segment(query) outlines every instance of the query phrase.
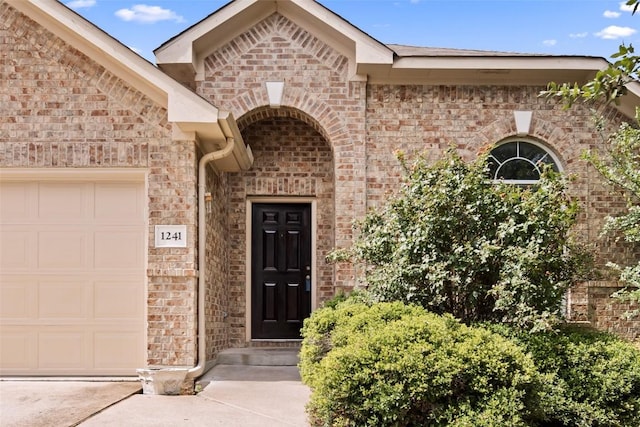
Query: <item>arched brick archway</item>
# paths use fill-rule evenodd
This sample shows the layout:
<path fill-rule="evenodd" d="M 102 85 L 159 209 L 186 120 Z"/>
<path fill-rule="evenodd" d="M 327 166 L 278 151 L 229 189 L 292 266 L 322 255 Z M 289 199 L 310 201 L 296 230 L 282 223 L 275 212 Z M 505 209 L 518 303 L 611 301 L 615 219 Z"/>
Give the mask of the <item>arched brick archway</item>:
<path fill-rule="evenodd" d="M 246 128 L 256 122 L 267 119 L 277 117 L 284 117 L 298 120 L 308 125 L 321 135 L 325 140 L 330 141 L 330 137 L 320 123 L 312 117 L 301 111 L 290 107 L 272 108 L 265 106 L 261 106 L 245 114 L 237 119 L 238 126 L 241 130 Z"/>
<path fill-rule="evenodd" d="M 271 108 L 267 98 L 266 89 L 246 91 L 229 103 L 228 108 L 234 116 L 238 118 L 238 123 L 241 128 L 247 124 L 264 117 L 285 116 L 295 117 L 310 125 L 326 138 L 333 150 L 348 144 L 350 140 L 346 125 L 338 114 L 327 104 L 308 92 L 300 88 L 285 87 L 283 97 L 280 108 Z"/>
<path fill-rule="evenodd" d="M 248 90 L 229 102 L 227 107 L 238 120 L 238 125 L 242 128 L 261 118 L 282 116 L 295 118 L 307 124 L 323 136 L 331 148 L 334 160 L 334 175 L 337 182 L 335 193 L 336 212 L 347 211 L 351 212 L 351 216 L 345 216 L 345 220 L 336 219 L 336 246 L 343 247 L 350 245 L 352 238 L 352 219 L 364 214 L 366 210 L 364 197 L 365 191 L 365 160 L 364 145 L 360 140 L 364 136 L 357 134 L 364 129 L 354 129 L 353 125 L 348 126 L 343 117 L 334 110 L 331 106 L 303 88 L 285 86 L 280 108 L 270 108 L 265 88 Z M 353 281 L 352 275 L 348 272 L 346 281 Z"/>
<path fill-rule="evenodd" d="M 248 171 L 229 174 L 227 182 L 231 230 L 229 235 L 230 243 L 230 287 L 232 299 L 232 321 L 231 340 L 234 345 L 240 345 L 253 337 L 250 330 L 251 304 L 251 266 L 252 260 L 251 241 L 252 219 L 250 213 L 254 204 L 264 203 L 289 204 L 307 204 L 313 207 L 312 232 L 314 237 L 313 260 L 313 302 L 315 306 L 335 294 L 335 267 L 325 262 L 326 255 L 334 248 L 337 237 L 341 232 L 336 219 L 339 199 L 348 197 L 335 181 L 337 166 L 340 162 L 335 155 L 335 150 L 330 143 L 330 134 L 318 120 L 297 109 L 289 107 L 273 108 L 261 106 L 239 117 L 238 124 L 245 142 L 251 146 L 254 154 L 254 166 Z"/>

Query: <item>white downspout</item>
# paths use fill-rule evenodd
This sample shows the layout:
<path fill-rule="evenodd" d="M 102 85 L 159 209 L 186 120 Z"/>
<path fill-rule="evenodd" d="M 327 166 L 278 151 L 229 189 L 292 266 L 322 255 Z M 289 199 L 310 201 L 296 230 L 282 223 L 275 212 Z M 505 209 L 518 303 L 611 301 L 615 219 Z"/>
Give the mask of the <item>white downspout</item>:
<path fill-rule="evenodd" d="M 200 376 L 204 371 L 206 363 L 206 328 L 205 307 L 206 267 L 206 209 L 205 204 L 206 182 L 206 167 L 212 161 L 224 158 L 230 155 L 233 151 L 235 140 L 230 137 L 226 139 L 227 144 L 224 148 L 207 154 L 202 157 L 199 162 L 198 173 L 198 287 L 197 291 L 198 295 L 198 318 L 197 322 L 198 340 L 198 354 L 197 365 L 187 371 L 187 378 L 195 378 Z"/>

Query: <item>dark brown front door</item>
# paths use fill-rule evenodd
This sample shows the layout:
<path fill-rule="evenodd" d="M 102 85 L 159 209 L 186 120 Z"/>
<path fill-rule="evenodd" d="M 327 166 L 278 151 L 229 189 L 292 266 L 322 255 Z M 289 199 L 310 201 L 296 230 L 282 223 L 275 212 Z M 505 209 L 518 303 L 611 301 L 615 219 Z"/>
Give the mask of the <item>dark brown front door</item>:
<path fill-rule="evenodd" d="M 311 301 L 311 210 L 310 204 L 253 204 L 252 213 L 252 339 L 299 339 L 303 320 L 310 315 Z"/>

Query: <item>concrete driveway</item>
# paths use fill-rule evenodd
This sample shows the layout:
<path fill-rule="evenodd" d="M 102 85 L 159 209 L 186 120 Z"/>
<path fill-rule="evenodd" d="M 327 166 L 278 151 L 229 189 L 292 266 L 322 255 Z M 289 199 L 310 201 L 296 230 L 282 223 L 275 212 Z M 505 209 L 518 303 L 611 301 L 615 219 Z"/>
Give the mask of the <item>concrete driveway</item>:
<path fill-rule="evenodd" d="M 301 383 L 297 367 L 289 366 L 259 366 L 217 365 L 199 380 L 204 389 L 195 396 L 161 396 L 140 394 L 141 387 L 139 382 L 20 381 L 0 381 L 0 426 L 32 427 L 105 426 L 149 426 L 158 427 L 181 426 L 276 427 L 285 426 L 304 427 L 308 426 L 305 409 L 310 393 L 309 389 Z"/>
<path fill-rule="evenodd" d="M 140 381 L 129 381 L 125 382 L 107 381 L 96 382 L 90 381 L 44 380 L 9 380 L 3 379 L 0 383 L 0 427 L 39 427 L 74 426 L 89 418 L 98 412 L 141 391 Z"/>

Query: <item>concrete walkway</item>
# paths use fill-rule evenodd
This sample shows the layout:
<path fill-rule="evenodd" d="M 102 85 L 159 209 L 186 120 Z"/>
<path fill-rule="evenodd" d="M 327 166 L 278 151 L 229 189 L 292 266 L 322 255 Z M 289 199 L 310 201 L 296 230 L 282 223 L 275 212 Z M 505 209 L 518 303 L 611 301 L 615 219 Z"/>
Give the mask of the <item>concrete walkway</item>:
<path fill-rule="evenodd" d="M 140 387 L 138 383 L 110 383 L 110 387 L 115 388 L 114 384 L 126 384 L 137 387 L 133 395 L 109 402 L 103 402 L 99 408 L 93 405 L 92 414 L 78 413 L 73 420 L 69 418 L 76 408 L 92 400 L 91 395 L 86 394 L 87 389 L 99 384 L 109 389 L 109 383 L 52 382 L 46 386 L 41 381 L 0 381 L 0 426 L 36 427 L 45 425 L 49 427 L 80 425 L 84 427 L 105 426 L 208 426 L 246 427 L 307 426 L 305 407 L 310 394 L 309 389 L 301 383 L 297 366 L 263 366 L 217 365 L 198 381 L 205 387 L 195 396 L 164 396 L 139 394 Z M 30 412 L 36 401 L 49 408 Z M 38 424 L 44 419 L 46 424 Z"/>

